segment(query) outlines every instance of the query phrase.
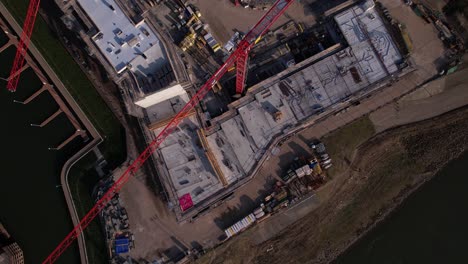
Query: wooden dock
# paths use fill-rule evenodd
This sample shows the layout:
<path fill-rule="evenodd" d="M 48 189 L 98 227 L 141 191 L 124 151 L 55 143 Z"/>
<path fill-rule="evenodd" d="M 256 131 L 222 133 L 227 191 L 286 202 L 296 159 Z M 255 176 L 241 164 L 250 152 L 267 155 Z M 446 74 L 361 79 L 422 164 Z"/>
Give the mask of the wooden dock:
<path fill-rule="evenodd" d="M 58 110 L 53 114 L 45 120 L 40 124 L 37 126 L 42 127 L 43 127 L 49 123 L 54 119 L 60 114 L 63 112 L 60 108 L 59 110 Z"/>
<path fill-rule="evenodd" d="M 82 129 L 81 125 L 66 104 L 59 95 L 54 89 L 53 86 L 45 82 L 42 87 L 31 95 L 26 100 L 20 103 L 27 104 L 39 96 L 42 92 L 47 91 L 54 99 L 59 106 L 59 109 L 53 114 L 45 120 L 39 125 L 31 124 L 31 126 L 43 127 L 49 123 L 63 112 L 66 115 L 71 124 L 73 125 L 76 130 L 76 132 L 63 142 L 57 147 L 52 148 L 50 149 L 59 150 L 62 148 L 76 137 L 81 136 L 85 141 L 88 140 L 88 136 L 86 130 Z"/>
<path fill-rule="evenodd" d="M 43 74 L 43 70 L 36 65 L 36 63 L 27 52 L 24 57 L 25 63 L 23 67 L 17 72 L 5 79 L 9 80 L 22 72 L 29 67 L 31 67 L 42 83 L 42 87 L 23 101 L 14 100 L 14 102 L 21 103 L 26 105 L 32 101 L 47 90 L 59 106 L 59 109 L 53 114 L 39 124 L 31 124 L 31 126 L 39 127 L 43 127 L 49 123 L 62 113 L 66 115 L 68 119 L 75 128 L 76 132 L 63 142 L 56 148 L 50 148 L 58 150 L 62 148 L 76 137 L 81 136 L 85 141 L 89 139 L 86 130 L 82 128 L 82 124 L 77 119 L 70 109 L 69 107 Z M 0 29 L 2 29 L 9 38 L 8 42 L 0 47 L 0 53 L 2 52 L 12 45 L 17 46 L 18 44 L 18 38 L 8 32 L 8 28 L 4 25 L 0 23 Z"/>
<path fill-rule="evenodd" d="M 61 149 L 74 139 L 78 136 L 80 135 L 79 131 L 77 131 L 67 139 L 60 144 L 60 145 L 55 148 L 58 150 L 60 150 Z"/>
<path fill-rule="evenodd" d="M 20 70 L 16 72 L 12 75 L 10 75 L 7 79 L 8 81 L 14 77 L 21 73 L 30 66 L 27 64 L 25 64 Z"/>
<path fill-rule="evenodd" d="M 9 40 L 6 44 L 1 47 L 0 48 L 0 53 L 2 52 L 12 45 L 15 44 L 15 40 L 13 39 L 9 39 Z"/>
<path fill-rule="evenodd" d="M 46 85 L 43 85 L 40 89 L 27 98 L 26 100 L 21 103 L 26 104 L 28 104 L 29 103 L 37 97 L 43 92 L 47 90 L 47 89 Z"/>

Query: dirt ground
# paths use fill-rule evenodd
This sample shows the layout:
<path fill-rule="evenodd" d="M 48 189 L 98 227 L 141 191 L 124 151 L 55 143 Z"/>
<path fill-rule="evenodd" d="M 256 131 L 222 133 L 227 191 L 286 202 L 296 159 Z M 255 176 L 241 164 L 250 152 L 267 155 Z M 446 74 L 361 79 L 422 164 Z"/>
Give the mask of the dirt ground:
<path fill-rule="evenodd" d="M 162 256 L 169 258 L 176 258 L 184 252 L 195 246 L 202 245 L 205 247 L 213 246 L 219 236 L 225 232 L 215 226 L 211 219 L 202 219 L 195 224 L 188 223 L 182 224 L 178 224 L 174 215 L 160 197 L 155 195 L 147 181 L 147 176 L 142 172 L 138 172 L 140 173 L 130 180 L 122 191 L 120 196 L 129 216 L 131 229 L 134 234 L 136 243 L 134 249 L 130 252 L 130 256 L 137 260 L 142 259 L 152 261 Z"/>
<path fill-rule="evenodd" d="M 433 0 L 423 0 L 422 2 L 429 6 L 430 7 L 434 9 L 440 11 L 438 12 L 442 12 L 443 7 L 445 6 L 447 1 Z"/>
<path fill-rule="evenodd" d="M 224 226 L 250 212 L 269 187 L 282 172 L 281 168 L 290 163 L 295 156 L 305 155 L 309 154 L 308 143 L 312 138 L 324 136 L 381 106 L 390 102 L 404 90 L 414 87 L 419 83 L 435 74 L 437 58 L 443 54 L 443 48 L 433 28 L 428 26 L 400 1 L 385 0 L 391 13 L 401 21 L 406 24 L 414 45 L 414 61 L 418 66 L 418 70 L 404 77 L 391 87 L 384 90 L 381 94 L 362 101 L 360 105 L 305 130 L 282 146 L 278 154 L 270 158 L 252 181 L 235 192 L 233 198 L 191 223 L 177 224 L 172 212 L 168 208 L 151 190 L 151 185 L 146 182 L 146 176 L 142 174 L 131 180 L 121 192 L 122 199 L 127 209 L 132 230 L 135 234 L 136 247 L 130 254 L 136 259 L 144 258 L 150 261 L 161 255 L 173 257 L 196 244 L 209 248 L 215 245 L 222 234 Z M 463 73 L 456 73 L 428 85 L 405 97 L 396 104 L 392 103 L 374 112 L 370 117 L 377 131 L 381 131 L 390 127 L 431 117 L 468 103 L 466 88 L 462 83 L 467 80 Z M 336 178 L 325 186 L 307 203 L 294 209 L 285 215 L 277 216 L 277 220 L 269 221 L 263 226 L 258 226 L 229 243 L 251 236 L 256 237 L 254 244 L 259 243 L 269 238 L 273 232 L 277 232 L 307 214 L 317 215 L 316 209 L 342 188 L 345 177 L 339 177 L 342 170 L 336 170 Z M 211 10 L 213 18 L 228 17 L 222 22 L 217 21 L 223 32 L 227 28 L 242 27 L 246 29 L 255 22 L 263 11 L 236 8 L 227 0 L 198 0 L 194 3 L 199 6 L 205 20 L 211 15 L 204 10 Z M 384 153 L 394 157 L 393 163 L 405 153 L 404 147 L 399 142 L 400 152 Z M 232 12 L 241 12 L 246 19 L 232 19 Z M 347 160 L 343 159 L 344 168 L 352 160 L 348 153 Z M 340 200 L 334 202 L 341 207 L 348 206 Z M 300 7 L 296 2 L 287 12 Z M 359 163 L 363 167 L 368 165 Z M 223 12 L 228 12 L 222 17 Z M 224 37 L 229 38 L 230 34 Z"/>
<path fill-rule="evenodd" d="M 256 232 L 255 228 L 212 251 L 203 257 L 199 263 L 327 263 L 332 260 L 353 241 L 367 230 L 370 226 L 390 209 L 395 207 L 410 190 L 429 178 L 449 160 L 456 157 L 468 148 L 468 135 L 464 132 L 468 127 L 468 109 L 464 108 L 426 121 L 397 128 L 378 134 L 359 147 L 348 171 L 342 175 L 333 178 L 334 191 L 331 197 L 328 192 L 318 192 L 318 198 L 323 201 L 318 208 L 301 220 L 290 226 L 278 236 L 255 247 L 253 238 Z"/>
<path fill-rule="evenodd" d="M 257 23 L 260 18 L 264 15 L 266 11 L 260 10 L 253 10 L 249 8 L 236 7 L 230 0 L 191 0 L 190 2 L 197 6 L 199 8 L 202 15 L 202 20 L 209 24 L 215 38 L 224 44 L 231 38 L 235 30 L 246 32 Z M 331 1 L 319 0 L 308 0 L 306 1 L 295 1 L 288 9 L 283 16 L 282 15 L 272 27 L 273 28 L 280 26 L 290 20 L 302 23 L 308 26 L 315 24 L 318 9 L 332 6 L 333 2 L 339 2 L 336 0 Z"/>
<path fill-rule="evenodd" d="M 136 178 L 131 180 L 121 193 L 122 200 L 127 209 L 135 237 L 137 242 L 136 247 L 131 253 L 132 257 L 150 259 L 154 258 L 162 253 L 168 257 L 172 257 L 191 247 L 194 242 L 208 248 L 214 246 L 223 232 L 223 227 L 245 215 L 255 207 L 274 181 L 282 173 L 281 168 L 286 166 L 295 156 L 309 155 L 308 143 L 312 138 L 324 136 L 337 127 L 342 126 L 377 106 L 374 98 L 368 102 L 361 103 L 360 108 L 351 109 L 347 112 L 330 118 L 325 122 L 320 123 L 304 131 L 284 144 L 277 155 L 272 157 L 266 162 L 272 166 L 264 166 L 251 182 L 237 190 L 232 198 L 192 223 L 176 224 L 174 215 L 161 200 L 151 190 L 151 185 L 147 184 L 145 176 L 142 172 Z M 442 89 L 436 84 L 448 81 L 442 80 L 429 84 L 427 89 L 434 96 L 429 98 L 425 95 L 426 91 L 422 88 L 398 101 L 398 122 L 410 117 L 412 122 L 428 118 L 427 113 L 415 111 L 420 105 L 424 105 L 426 110 L 431 109 L 432 116 L 446 111 L 456 106 L 452 101 L 456 100 L 461 104 L 468 104 L 468 100 L 462 92 L 467 88 L 453 78 L 448 82 L 456 87 Z M 300 208 L 295 209 L 284 216 L 276 216 L 277 220 L 268 222 L 257 230 L 254 236 L 256 243 L 262 242 L 291 223 L 316 209 L 320 203 L 336 192 L 341 181 L 332 181 L 326 185 L 319 191 L 317 196 Z M 401 124 L 396 122 L 389 109 L 395 109 L 395 104 L 390 104 L 369 115 L 377 131 Z M 347 164 L 346 160 L 351 157 L 336 159 L 340 154 L 334 154 L 334 170 L 339 169 L 333 174 L 339 174 Z M 371 137 L 366 131 L 358 128 L 348 134 Z M 348 141 L 339 143 L 347 146 L 357 146 L 359 137 L 353 136 L 356 142 L 352 144 Z M 440 98 L 449 98 L 445 102 Z M 412 79 L 413 75 L 406 78 Z M 142 203 L 141 201 L 152 201 Z"/>
<path fill-rule="evenodd" d="M 390 11 L 391 16 L 406 26 L 407 31 L 413 44 L 413 50 L 411 57 L 419 70 L 424 72 L 429 75 L 433 75 L 437 73 L 437 70 L 434 66 L 434 64 L 439 64 L 440 58 L 444 53 L 444 47 L 438 36 L 438 32 L 432 24 L 428 24 L 421 18 L 415 15 L 411 8 L 403 3 L 403 1 L 391 0 L 381 0 L 380 2 Z"/>

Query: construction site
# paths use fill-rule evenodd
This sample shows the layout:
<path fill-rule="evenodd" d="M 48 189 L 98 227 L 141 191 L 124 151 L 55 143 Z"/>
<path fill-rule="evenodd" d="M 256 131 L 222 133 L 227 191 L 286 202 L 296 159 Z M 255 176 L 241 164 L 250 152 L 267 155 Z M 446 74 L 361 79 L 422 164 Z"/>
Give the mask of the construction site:
<path fill-rule="evenodd" d="M 233 77 L 226 76 L 225 80 L 214 93 L 208 95 L 209 99 L 203 102 L 197 118 L 194 111 L 192 116 L 183 121 L 161 146 L 155 154 L 159 172 L 163 177 L 167 177 L 168 189 L 174 191 L 174 196 L 170 199 L 176 204 L 181 197 L 189 197 L 192 202 L 174 208 L 179 221 L 193 218 L 249 180 L 254 174 L 257 167 L 274 139 L 286 136 L 298 126 L 304 126 L 309 120 L 343 102 L 355 101 L 404 73 L 403 69 L 408 65 L 401 55 L 371 2 L 362 4 L 338 13 L 330 18 L 326 27 L 333 31 L 322 33 L 330 35 L 322 39 L 331 39 L 323 44 L 319 41 L 315 42 L 318 47 L 310 46 L 311 50 L 306 50 L 311 56 L 294 60 L 294 54 L 282 45 L 274 44 L 275 48 L 267 50 L 269 37 L 260 42 L 254 52 L 262 48 L 266 55 L 257 55 L 251 60 L 247 82 L 257 83 L 250 87 L 244 96 L 228 104 L 217 107 L 234 89 L 232 82 Z M 180 87 L 171 87 L 173 98 L 153 105 L 145 109 L 153 132 L 153 139 L 161 130 L 166 123 L 154 124 L 173 116 L 189 99 Z M 169 102 L 174 112 L 166 116 L 162 109 L 169 109 Z M 301 32 L 293 32 L 289 37 L 294 39 Z M 261 58 L 276 58 L 267 61 Z M 159 98 L 165 98 L 162 94 Z"/>
<path fill-rule="evenodd" d="M 48 258 L 44 263 L 53 263 L 95 216 L 100 217 L 112 263 L 124 263 L 144 259 L 154 261 L 178 261 L 192 254 L 201 254 L 203 248 L 225 241 L 253 224 L 280 212 L 289 206 L 313 199 L 314 191 L 327 181 L 327 171 L 333 164 L 321 141 L 308 142 L 310 156 L 296 156 L 273 181 L 273 186 L 244 212 L 245 218 L 222 220 L 217 229 L 209 230 L 218 217 L 203 218 L 203 227 L 186 236 L 191 238 L 199 232 L 210 232 L 210 239 L 218 234 L 218 241 L 188 246 L 169 230 L 178 225 L 194 225 L 213 210 L 221 211 L 224 203 L 234 197 L 238 189 L 249 185 L 256 177 L 261 168 L 267 166 L 270 158 L 278 154 L 281 145 L 296 134 L 330 117 L 338 116 L 378 93 L 387 93 L 390 101 L 399 96 L 398 91 L 390 95 L 391 86 L 416 68 L 410 53 L 413 45 L 405 32 L 388 14 L 385 8 L 371 0 L 330 1 L 311 12 L 309 4 L 288 0 L 266 1 L 224 1 L 219 12 L 234 12 L 250 18 L 224 26 L 205 13 L 206 1 L 154 0 L 55 0 L 63 15 L 61 19 L 65 26 L 79 37 L 87 54 L 101 63 L 107 77 L 118 86 L 124 110 L 136 120 L 148 147 L 137 157 L 102 181 L 94 192 L 95 206 Z M 147 201 L 132 201 L 129 192 L 121 196 L 117 193 L 132 176 L 140 180 L 137 170 L 145 164 L 154 186 L 159 186 L 156 204 L 163 204 L 173 222 L 161 224 L 156 216 L 151 216 L 151 222 L 158 222 L 164 236 L 169 236 L 183 253 L 164 252 L 164 258 L 158 250 L 148 248 L 154 241 L 139 241 L 139 237 L 150 236 L 141 220 L 133 218 L 135 204 Z M 421 17 L 432 20 L 445 37 L 445 43 L 452 57 L 457 57 L 462 45 L 439 18 L 422 13 Z M 453 61 L 446 70 L 453 71 Z M 296 17 L 288 8 L 298 12 Z M 152 235 L 153 240 L 162 239 Z"/>
<path fill-rule="evenodd" d="M 138 118 L 148 144 L 157 141 L 181 110 L 185 116 L 159 144 L 155 152 L 148 158 L 158 173 L 152 176 L 163 186 L 167 206 L 175 215 L 177 223 L 192 222 L 233 195 L 236 189 L 248 183 L 270 155 L 275 142 L 291 135 L 308 126 L 323 115 L 341 110 L 342 106 L 357 104 L 362 99 L 411 71 L 411 64 L 399 50 L 395 35 L 390 32 L 373 1 L 347 1 L 325 12 L 318 23 L 299 23 L 291 20 L 278 24 L 256 40 L 244 69 L 237 69 L 241 64 L 224 64 L 248 33 L 237 30 L 226 43 L 215 38 L 219 33 L 212 29 L 196 5 L 174 1 L 117 1 L 74 0 L 76 1 L 56 1 L 65 14 L 62 19 L 67 26 L 81 36 L 88 52 L 102 63 L 111 79 L 118 84 L 128 113 Z M 210 87 L 198 106 L 185 110 L 198 86 L 208 79 Z M 219 74 L 215 70 L 221 66 L 225 77 L 210 81 L 209 76 Z M 275 3 L 276 8 L 288 2 L 264 3 L 265 11 Z M 246 73 L 239 86 L 239 70 Z"/>

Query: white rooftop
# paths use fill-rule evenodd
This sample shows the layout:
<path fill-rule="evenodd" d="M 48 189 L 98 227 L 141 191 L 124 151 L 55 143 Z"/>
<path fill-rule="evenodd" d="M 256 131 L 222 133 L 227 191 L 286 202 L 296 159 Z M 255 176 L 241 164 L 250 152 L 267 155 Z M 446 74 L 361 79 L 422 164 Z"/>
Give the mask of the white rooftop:
<path fill-rule="evenodd" d="M 168 121 L 178 113 L 186 104 L 190 99 L 187 93 L 179 84 L 170 88 L 161 91 L 149 96 L 142 100 L 137 102 L 136 104 L 145 107 L 144 111 L 150 126 L 155 125 L 160 127 L 162 122 L 163 124 Z"/>
<path fill-rule="evenodd" d="M 162 103 L 166 101 L 169 102 L 170 99 L 180 98 L 187 99 L 187 100 L 183 100 L 183 104 L 187 102 L 188 102 L 188 97 L 187 93 L 186 92 L 180 84 L 176 84 L 176 85 L 160 90 L 152 94 L 147 96 L 141 100 L 140 100 L 134 103 L 141 107 L 145 108 L 149 108 L 153 106 L 155 106 Z"/>
<path fill-rule="evenodd" d="M 76 0 L 94 23 L 100 32 L 93 36 L 93 40 L 110 63 L 119 74 L 126 69 L 128 64 L 131 64 L 133 70 L 145 73 L 153 71 L 153 68 L 157 67 L 166 60 L 158 38 L 156 35 L 143 20 L 136 25 L 131 22 L 114 0 Z"/>

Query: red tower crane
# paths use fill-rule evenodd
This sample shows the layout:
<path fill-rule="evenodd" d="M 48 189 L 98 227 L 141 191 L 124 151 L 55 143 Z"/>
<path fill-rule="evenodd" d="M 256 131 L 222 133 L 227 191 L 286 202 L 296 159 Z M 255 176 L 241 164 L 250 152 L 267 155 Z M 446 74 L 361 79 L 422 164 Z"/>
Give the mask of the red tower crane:
<path fill-rule="evenodd" d="M 11 92 L 15 92 L 18 84 L 22 67 L 23 69 L 25 59 L 33 30 L 37 14 L 39 8 L 40 0 L 31 0 L 29 4 L 26 17 L 24 22 L 23 29 L 18 45 L 17 50 L 7 85 L 7 89 Z"/>
<path fill-rule="evenodd" d="M 295 0 L 277 0 L 269 10 L 251 30 L 246 35 L 241 41 L 236 49 L 228 58 L 225 62 L 203 86 L 198 91 L 180 111 L 165 127 L 158 135 L 131 165 L 127 169 L 82 219 L 65 238 L 43 262 L 43 264 L 55 262 L 60 256 L 74 241 L 101 211 L 105 207 L 115 194 L 119 192 L 126 182 L 130 179 L 166 138 L 169 135 L 176 129 L 178 125 L 196 106 L 229 69 L 233 64 L 238 63 L 237 72 L 241 74 L 239 80 L 245 81 L 246 68 L 248 52 L 255 43 L 268 29 L 289 6 Z"/>
<path fill-rule="evenodd" d="M 251 49 L 260 39 L 269 28 L 289 6 L 294 0 L 282 0 L 284 1 L 277 0 L 274 4 L 267 12 L 257 23 L 245 36 L 242 41 L 238 44 L 237 48 L 232 54 L 229 58 L 234 57 L 236 62 L 236 94 L 242 94 L 244 90 L 245 84 L 246 79 L 248 71 L 248 59 L 249 53 Z M 227 64 L 225 63 L 221 68 Z"/>

